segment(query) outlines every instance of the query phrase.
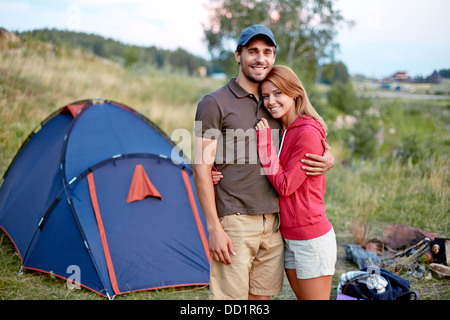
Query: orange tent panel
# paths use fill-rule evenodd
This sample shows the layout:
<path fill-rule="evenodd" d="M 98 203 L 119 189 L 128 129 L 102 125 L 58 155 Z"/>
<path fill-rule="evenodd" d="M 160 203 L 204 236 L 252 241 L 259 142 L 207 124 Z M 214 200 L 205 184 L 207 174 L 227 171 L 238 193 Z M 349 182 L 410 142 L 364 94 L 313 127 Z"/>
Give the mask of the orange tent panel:
<path fill-rule="evenodd" d="M 134 201 L 144 200 L 143 199 L 149 196 L 158 198 L 162 201 L 162 197 L 159 192 L 149 179 L 142 165 L 136 165 L 133 177 L 129 191 L 127 201 L 128 204 Z"/>

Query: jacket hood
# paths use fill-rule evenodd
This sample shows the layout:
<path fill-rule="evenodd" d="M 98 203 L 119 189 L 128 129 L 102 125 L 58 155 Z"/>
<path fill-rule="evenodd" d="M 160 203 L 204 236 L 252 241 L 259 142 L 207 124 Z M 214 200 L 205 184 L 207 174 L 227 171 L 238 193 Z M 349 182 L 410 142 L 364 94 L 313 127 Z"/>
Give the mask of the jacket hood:
<path fill-rule="evenodd" d="M 285 130 L 291 130 L 291 129 L 307 125 L 310 125 L 316 128 L 321 134 L 323 138 L 326 138 L 326 133 L 320 122 L 317 120 L 308 115 L 303 115 L 298 117 L 295 121 L 288 126 Z"/>

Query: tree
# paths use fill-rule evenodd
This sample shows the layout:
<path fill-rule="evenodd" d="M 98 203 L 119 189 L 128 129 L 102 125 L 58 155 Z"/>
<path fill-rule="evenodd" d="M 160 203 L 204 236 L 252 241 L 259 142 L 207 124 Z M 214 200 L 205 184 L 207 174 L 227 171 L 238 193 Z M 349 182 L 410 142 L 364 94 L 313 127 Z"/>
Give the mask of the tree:
<path fill-rule="evenodd" d="M 318 59 L 333 58 L 335 52 L 338 48 L 335 38 L 339 26 L 344 23 L 352 25 L 352 22 L 345 20 L 338 9 L 334 7 L 335 0 L 211 0 L 209 8 L 210 14 L 209 25 L 204 26 L 204 32 L 208 47 L 213 58 L 220 60 L 225 64 L 235 57 L 228 53 L 235 51 L 235 44 L 242 30 L 253 24 L 262 24 L 270 28 L 274 34 L 279 48 L 277 52 L 277 63 L 288 65 L 300 74 L 304 81 L 306 76 L 310 81 L 314 81 Z"/>
<path fill-rule="evenodd" d="M 123 63 L 124 66 L 129 67 L 133 66 L 137 69 L 142 66 L 147 65 L 153 65 L 157 67 L 186 72 L 191 75 L 197 75 L 200 67 L 209 67 L 210 63 L 204 59 L 193 55 L 182 49 L 178 49 L 174 51 L 167 50 L 154 47 L 142 47 L 134 45 L 127 45 L 109 38 L 107 39 L 99 35 L 82 33 L 82 32 L 65 31 L 54 29 L 38 29 L 36 30 L 23 32 L 18 34 L 26 39 L 36 39 L 50 42 L 58 47 L 63 45 L 67 48 L 81 47 L 94 53 L 95 55 Z"/>
<path fill-rule="evenodd" d="M 439 72 L 439 74 L 441 77 L 449 79 L 450 77 L 450 69 L 441 69 Z"/>
<path fill-rule="evenodd" d="M 138 56 L 138 51 L 137 47 L 133 46 L 130 46 L 125 50 L 124 55 L 124 65 L 127 67 L 129 67 L 138 62 L 139 57 Z"/>
<path fill-rule="evenodd" d="M 346 66 L 343 62 L 336 62 L 338 63 L 333 62 L 333 63 L 326 64 L 322 66 L 320 81 L 327 84 L 331 84 L 337 81 L 344 83 L 348 82 L 350 80 L 350 76 L 348 70 Z"/>
<path fill-rule="evenodd" d="M 346 114 L 354 114 L 355 111 L 359 109 L 358 99 L 353 89 L 353 85 L 349 80 L 348 82 L 334 81 L 330 89 L 327 94 L 327 100 L 329 105 L 342 112 Z"/>

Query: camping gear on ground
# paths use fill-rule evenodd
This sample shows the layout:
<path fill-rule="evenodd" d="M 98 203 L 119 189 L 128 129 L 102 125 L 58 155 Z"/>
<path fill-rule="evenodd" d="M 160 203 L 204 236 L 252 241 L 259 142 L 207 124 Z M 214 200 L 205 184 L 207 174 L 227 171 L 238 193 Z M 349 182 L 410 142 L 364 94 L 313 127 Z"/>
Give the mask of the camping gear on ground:
<path fill-rule="evenodd" d="M 74 280 L 83 286 L 109 298 L 132 291 L 187 285 L 206 285 L 209 281 L 209 253 L 204 219 L 194 188 L 192 168 L 167 135 L 152 122 L 131 108 L 120 103 L 98 99 L 74 102 L 52 113 L 25 141 L 0 182 L 0 226 L 11 239 L 16 247 L 25 269 L 41 271 L 66 279 Z"/>
<path fill-rule="evenodd" d="M 450 279 L 450 267 L 445 265 L 435 263 L 431 263 L 429 266 L 429 268 L 433 274 L 437 276 L 438 278 L 449 279 Z"/>
<path fill-rule="evenodd" d="M 368 241 L 362 246 L 358 244 L 344 244 L 347 259 L 355 263 L 359 269 L 373 265 L 380 267 L 388 267 L 392 268 L 397 272 L 404 270 L 410 275 L 420 280 L 428 276 L 428 270 L 433 271 L 433 274 L 439 276 L 440 271 L 442 274 L 443 269 L 439 267 L 439 271 L 433 270 L 427 266 L 432 263 L 448 266 L 450 261 L 450 238 L 440 238 L 435 234 L 417 228 L 413 228 L 400 224 L 395 223 L 386 225 L 383 230 L 381 239 L 372 239 Z M 446 276 L 440 276 L 442 279 Z"/>
<path fill-rule="evenodd" d="M 432 247 L 431 252 L 432 250 L 432 261 L 439 264 L 443 264 L 449 266 L 450 266 L 450 239 L 444 238 L 435 238 Z"/>
<path fill-rule="evenodd" d="M 371 266 L 367 268 L 363 268 L 359 271 L 350 271 L 341 275 L 341 281 L 338 286 L 337 291 L 337 300 L 417 300 L 421 298 L 417 291 L 411 291 L 409 281 L 382 268 Z"/>
<path fill-rule="evenodd" d="M 390 249 L 397 250 L 403 249 L 412 246 L 417 245 L 417 243 L 426 238 L 429 238 L 432 242 L 437 235 L 417 228 L 413 228 L 408 226 L 396 223 L 392 223 L 394 224 L 389 224 L 384 227 L 382 232 L 381 239 L 382 243 L 386 244 Z"/>
<path fill-rule="evenodd" d="M 359 269 L 373 265 L 381 265 L 381 257 L 376 254 L 376 253 L 369 251 L 364 250 L 361 245 L 353 244 L 345 244 L 344 247 L 346 254 L 346 258 L 352 261 L 357 265 Z"/>

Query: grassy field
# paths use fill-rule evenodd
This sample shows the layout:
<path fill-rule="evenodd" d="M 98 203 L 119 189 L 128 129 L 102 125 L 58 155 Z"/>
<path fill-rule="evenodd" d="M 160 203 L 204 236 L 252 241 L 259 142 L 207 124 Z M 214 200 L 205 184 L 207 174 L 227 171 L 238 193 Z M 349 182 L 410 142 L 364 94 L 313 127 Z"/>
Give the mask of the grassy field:
<path fill-rule="evenodd" d="M 332 118 L 328 120 L 330 128 L 329 138 L 337 164 L 327 175 L 326 203 L 328 215 L 335 228 L 339 244 L 337 270 L 333 280 L 332 299 L 336 296 L 335 289 L 339 282 L 340 274 L 358 268 L 346 259 L 343 245 L 354 242 L 352 231 L 356 224 L 363 227 L 363 239 L 380 238 L 382 230 L 387 223 L 399 223 L 436 233 L 442 237 L 450 237 L 449 192 L 450 178 L 449 171 L 450 99 L 435 100 L 373 99 L 372 104 L 378 131 L 383 137 L 376 137 L 375 155 L 370 158 L 359 157 L 348 146 L 349 137 L 359 133 L 348 129 L 334 129 Z M 68 51 L 60 50 L 56 51 L 42 43 L 30 42 L 13 50 L 0 52 L 0 176 L 5 171 L 23 141 L 34 128 L 53 111 L 71 102 L 87 98 L 101 97 L 121 102 L 141 112 L 157 124 L 170 135 L 176 128 L 185 128 L 192 132 L 196 104 L 203 95 L 219 87 L 224 82 L 203 78 L 195 78 L 151 68 L 137 70 L 129 69 L 79 50 Z M 90 291 L 82 289 L 69 290 L 64 281 L 53 276 L 27 271 L 19 276 L 20 259 L 8 237 L 0 230 L 0 300 L 25 300 L 104 299 Z M 188 287 L 135 293 L 115 298 L 126 300 L 141 300 L 180 299 L 203 300 L 208 298 L 208 287 Z M 420 280 L 401 273 L 411 281 L 412 288 L 419 291 L 424 299 L 450 299 L 450 286 L 448 280 L 436 279 Z M 283 292 L 272 299 L 295 299 L 286 280 Z"/>

